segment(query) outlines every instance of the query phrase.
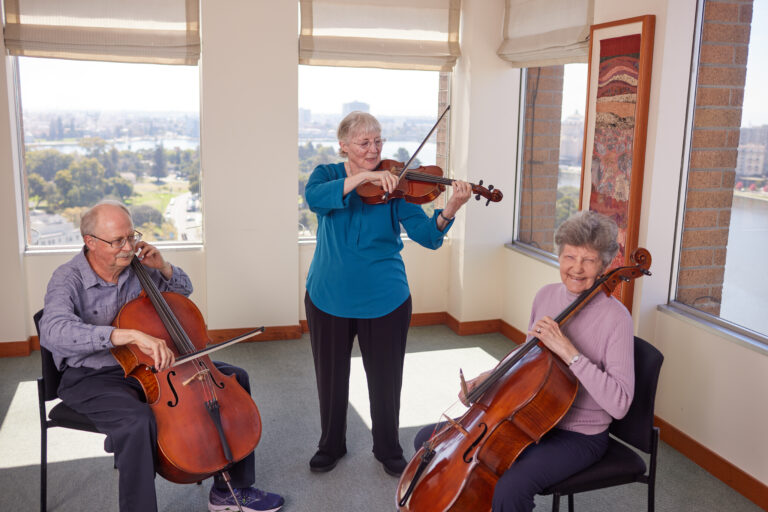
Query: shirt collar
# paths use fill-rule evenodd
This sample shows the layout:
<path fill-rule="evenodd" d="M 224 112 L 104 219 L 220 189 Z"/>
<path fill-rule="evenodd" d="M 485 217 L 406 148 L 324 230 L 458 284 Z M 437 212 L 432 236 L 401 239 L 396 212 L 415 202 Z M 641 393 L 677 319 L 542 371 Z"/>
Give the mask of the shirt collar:
<path fill-rule="evenodd" d="M 86 288 L 94 287 L 100 285 L 108 285 L 111 283 L 108 283 L 98 276 L 92 268 L 89 263 L 86 256 L 87 249 L 84 245 L 80 253 L 75 256 L 74 262 L 82 277 L 83 283 Z"/>

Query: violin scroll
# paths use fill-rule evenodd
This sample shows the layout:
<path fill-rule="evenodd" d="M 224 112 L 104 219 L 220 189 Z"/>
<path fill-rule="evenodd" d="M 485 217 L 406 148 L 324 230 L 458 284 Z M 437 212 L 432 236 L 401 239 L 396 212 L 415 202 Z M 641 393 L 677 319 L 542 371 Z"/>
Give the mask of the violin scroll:
<path fill-rule="evenodd" d="M 490 202 L 500 202 L 503 197 L 502 191 L 495 189 L 493 185 L 489 185 L 488 188 L 483 187 L 483 180 L 481 179 L 477 185 L 471 184 L 473 193 L 476 194 L 475 199 L 479 201 L 481 196 L 487 199 L 486 206 L 488 206 Z"/>

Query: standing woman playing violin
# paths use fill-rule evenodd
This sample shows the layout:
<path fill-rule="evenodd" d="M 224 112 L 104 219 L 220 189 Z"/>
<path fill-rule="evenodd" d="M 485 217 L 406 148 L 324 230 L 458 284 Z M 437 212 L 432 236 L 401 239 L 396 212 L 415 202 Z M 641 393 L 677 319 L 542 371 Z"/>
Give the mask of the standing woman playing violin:
<path fill-rule="evenodd" d="M 398 435 L 401 386 L 407 334 L 411 315 L 411 299 L 404 264 L 400 254 L 403 247 L 399 229 L 402 224 L 410 239 L 429 249 L 439 249 L 458 209 L 471 197 L 471 186 L 465 182 L 454 181 L 452 195 L 443 210 L 438 210 L 429 218 L 419 206 L 398 198 L 376 205 L 365 204 L 354 190 L 361 184 L 369 182 L 379 186 L 386 192 L 395 191 L 398 178 L 388 171 L 378 171 L 383 141 L 379 122 L 371 114 L 353 111 L 341 121 L 337 133 L 341 156 L 348 158 L 345 162 L 318 166 L 309 178 L 305 191 L 307 203 L 318 218 L 317 245 L 306 283 L 305 304 L 316 374 L 320 407 L 321 433 L 317 451 L 310 461 L 310 470 L 317 472 L 330 471 L 346 452 L 346 428 L 351 352 L 354 339 L 357 335 L 367 377 L 372 420 L 373 452 L 389 475 L 400 475 L 406 465 Z"/>
<path fill-rule="evenodd" d="M 528 446 L 496 483 L 492 501 L 492 512 L 528 512 L 534 508 L 534 496 L 544 489 L 591 465 L 603 456 L 608 446 L 608 427 L 613 417 L 619 419 L 627 413 L 634 394 L 634 342 L 632 318 L 623 303 L 600 292 L 562 327 L 553 319 L 582 293 L 591 287 L 613 259 L 618 250 L 616 223 L 607 216 L 584 210 L 573 215 L 558 228 L 554 239 L 558 250 L 561 282 L 544 286 L 534 297 L 528 331 L 528 340 L 536 337 L 550 350 L 567 364 L 579 382 L 578 392 L 572 405 L 560 422 L 537 443 Z M 417 434 L 414 444 L 418 450 L 435 429 L 430 425 Z M 467 383 L 467 394 L 482 382 L 490 372 L 486 372 Z M 460 392 L 460 400 L 466 401 L 464 393 Z"/>

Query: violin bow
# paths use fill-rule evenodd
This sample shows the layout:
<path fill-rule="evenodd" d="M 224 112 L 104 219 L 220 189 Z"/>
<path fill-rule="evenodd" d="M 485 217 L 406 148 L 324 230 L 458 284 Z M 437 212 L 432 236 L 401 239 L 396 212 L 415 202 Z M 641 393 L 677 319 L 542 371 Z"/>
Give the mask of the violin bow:
<path fill-rule="evenodd" d="M 427 135 L 413 154 L 407 162 L 405 163 L 403 168 L 398 175 L 398 184 L 405 174 L 408 168 L 409 167 L 438 126 L 439 124 L 450 108 L 450 105 L 448 105 L 433 126 Z M 384 200 L 388 199 L 389 193 L 385 193 Z"/>

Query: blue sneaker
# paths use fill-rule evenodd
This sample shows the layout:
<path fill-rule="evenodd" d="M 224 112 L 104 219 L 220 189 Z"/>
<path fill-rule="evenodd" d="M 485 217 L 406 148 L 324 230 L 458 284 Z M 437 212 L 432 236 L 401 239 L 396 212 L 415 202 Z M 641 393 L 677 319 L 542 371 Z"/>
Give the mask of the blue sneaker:
<path fill-rule="evenodd" d="M 259 490 L 253 487 L 233 489 L 243 511 L 244 512 L 275 512 L 279 510 L 284 503 L 284 498 L 279 495 Z M 208 509 L 212 512 L 224 511 L 235 512 L 240 512 L 233 497 L 229 491 L 221 491 L 212 486 L 210 491 Z"/>

